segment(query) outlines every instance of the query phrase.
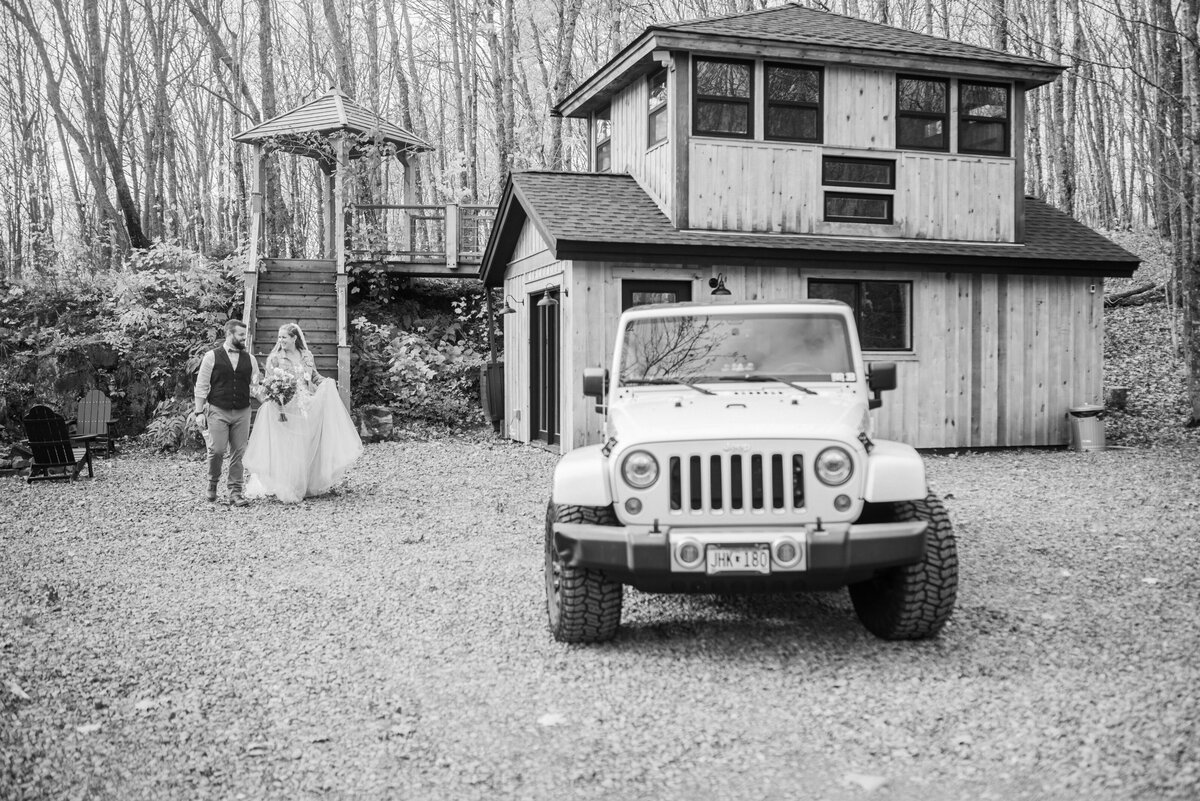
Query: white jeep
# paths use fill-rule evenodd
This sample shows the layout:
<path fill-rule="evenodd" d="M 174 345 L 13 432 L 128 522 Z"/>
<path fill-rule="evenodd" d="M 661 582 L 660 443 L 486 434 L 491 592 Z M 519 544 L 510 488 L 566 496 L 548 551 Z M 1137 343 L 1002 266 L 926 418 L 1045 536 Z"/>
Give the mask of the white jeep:
<path fill-rule="evenodd" d="M 852 310 L 836 300 L 721 304 L 669 304 L 635 307 L 621 316 L 612 369 L 587 368 L 583 375 L 584 394 L 608 406 L 603 443 L 572 450 L 556 466 L 545 528 L 545 570 L 549 624 L 556 640 L 594 643 L 615 637 L 621 616 L 623 584 L 648 592 L 717 592 L 819 590 L 848 586 L 855 611 L 866 628 L 884 639 L 919 639 L 936 635 L 953 611 L 957 587 L 957 554 L 952 527 L 941 501 L 927 491 L 923 462 L 912 446 L 873 438 L 869 410 L 880 405 L 879 391 L 896 388 L 895 364 L 864 365 Z"/>

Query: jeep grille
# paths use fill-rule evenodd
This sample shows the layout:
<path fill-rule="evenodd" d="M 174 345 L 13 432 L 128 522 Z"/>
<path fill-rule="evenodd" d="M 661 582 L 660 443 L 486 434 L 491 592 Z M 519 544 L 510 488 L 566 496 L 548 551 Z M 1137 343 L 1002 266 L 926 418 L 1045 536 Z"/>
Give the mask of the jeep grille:
<path fill-rule="evenodd" d="M 669 461 L 670 508 L 673 512 L 722 511 L 734 513 L 749 511 L 802 509 L 805 504 L 802 454 L 755 453 L 751 454 L 727 454 L 672 456 Z"/>

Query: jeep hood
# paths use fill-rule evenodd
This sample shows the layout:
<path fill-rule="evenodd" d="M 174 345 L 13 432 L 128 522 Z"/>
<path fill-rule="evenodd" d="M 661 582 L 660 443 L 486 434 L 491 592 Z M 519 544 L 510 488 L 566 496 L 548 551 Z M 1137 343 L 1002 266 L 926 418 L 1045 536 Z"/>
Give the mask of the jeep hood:
<path fill-rule="evenodd" d="M 688 395 L 669 392 L 645 392 L 620 400 L 610 408 L 611 430 L 622 447 L 636 443 L 670 440 L 721 440 L 810 438 L 852 440 L 863 430 L 867 416 L 867 402 L 851 393 L 836 393 L 813 395 L 788 391 L 780 394 L 753 392 L 723 392 L 710 396 L 685 390 Z"/>

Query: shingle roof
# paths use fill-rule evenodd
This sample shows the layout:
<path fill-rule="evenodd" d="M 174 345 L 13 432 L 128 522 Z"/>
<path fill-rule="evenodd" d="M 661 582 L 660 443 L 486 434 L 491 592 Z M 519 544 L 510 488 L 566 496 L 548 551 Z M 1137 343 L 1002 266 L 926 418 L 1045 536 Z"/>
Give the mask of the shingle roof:
<path fill-rule="evenodd" d="M 233 137 L 236 142 L 253 143 L 311 133 L 327 134 L 339 131 L 379 137 L 404 149 L 417 151 L 432 150 L 432 146 L 414 134 L 385 120 L 354 101 L 339 89 L 335 88 L 308 103 L 270 119 Z M 285 145 L 282 149 L 289 150 L 294 149 Z"/>
<path fill-rule="evenodd" d="M 807 8 L 791 3 L 782 6 L 740 14 L 693 21 L 683 21 L 652 26 L 648 30 L 662 29 L 708 36 L 720 36 L 748 38 L 802 45 L 851 48 L 909 55 L 957 58 L 1023 66 L 1059 67 L 1046 61 L 1025 57 L 825 11 Z"/>
<path fill-rule="evenodd" d="M 771 58 L 798 58 L 887 69 L 930 70 L 945 74 L 962 74 L 990 80 L 1018 80 L 1027 89 L 1051 82 L 1066 68 L 1048 61 L 978 46 L 790 3 L 766 9 L 708 19 L 660 23 L 649 26 L 604 65 L 557 101 L 551 113 L 585 118 L 631 82 L 659 68 L 653 52 L 663 49 L 727 54 L 741 59 L 769 53 Z"/>
<path fill-rule="evenodd" d="M 914 264 L 939 270 L 975 272 L 1019 272 L 1100 276 L 1130 276 L 1139 263 L 1138 258 L 1068 215 L 1037 199 L 1026 198 L 1025 243 L 1005 244 L 759 233 L 677 230 L 641 186 L 629 175 L 584 173 L 524 172 L 511 174 L 480 273 L 491 286 L 501 279 L 514 239 L 512 228 L 531 218 L 556 258 L 647 262 L 734 263 L 744 260 L 794 262 L 800 259 L 891 266 Z"/>

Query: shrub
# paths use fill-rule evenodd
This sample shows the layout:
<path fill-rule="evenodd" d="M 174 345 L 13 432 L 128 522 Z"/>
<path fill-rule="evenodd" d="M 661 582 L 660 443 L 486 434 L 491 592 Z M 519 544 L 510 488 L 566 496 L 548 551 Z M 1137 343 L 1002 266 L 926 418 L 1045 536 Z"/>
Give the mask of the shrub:
<path fill-rule="evenodd" d="M 20 417 L 32 403 L 49 403 L 70 415 L 75 400 L 87 390 L 97 386 L 112 397 L 121 432 L 138 432 L 153 409 L 163 400 L 190 392 L 189 357 L 215 337 L 218 327 L 229 315 L 239 315 L 242 292 L 240 263 L 234 258 L 217 263 L 173 245 L 159 244 L 132 257 L 119 269 L 61 282 L 57 276 L 40 277 L 24 283 L 0 283 L 0 419 L 10 436 L 20 432 Z"/>
<path fill-rule="evenodd" d="M 355 308 L 358 313 L 352 321 L 352 387 L 355 407 L 368 404 L 390 407 L 400 418 L 427 421 L 456 427 L 483 423 L 478 401 L 478 370 L 487 360 L 487 314 L 482 289 L 443 282 L 415 282 L 408 297 L 388 305 L 364 303 Z"/>

